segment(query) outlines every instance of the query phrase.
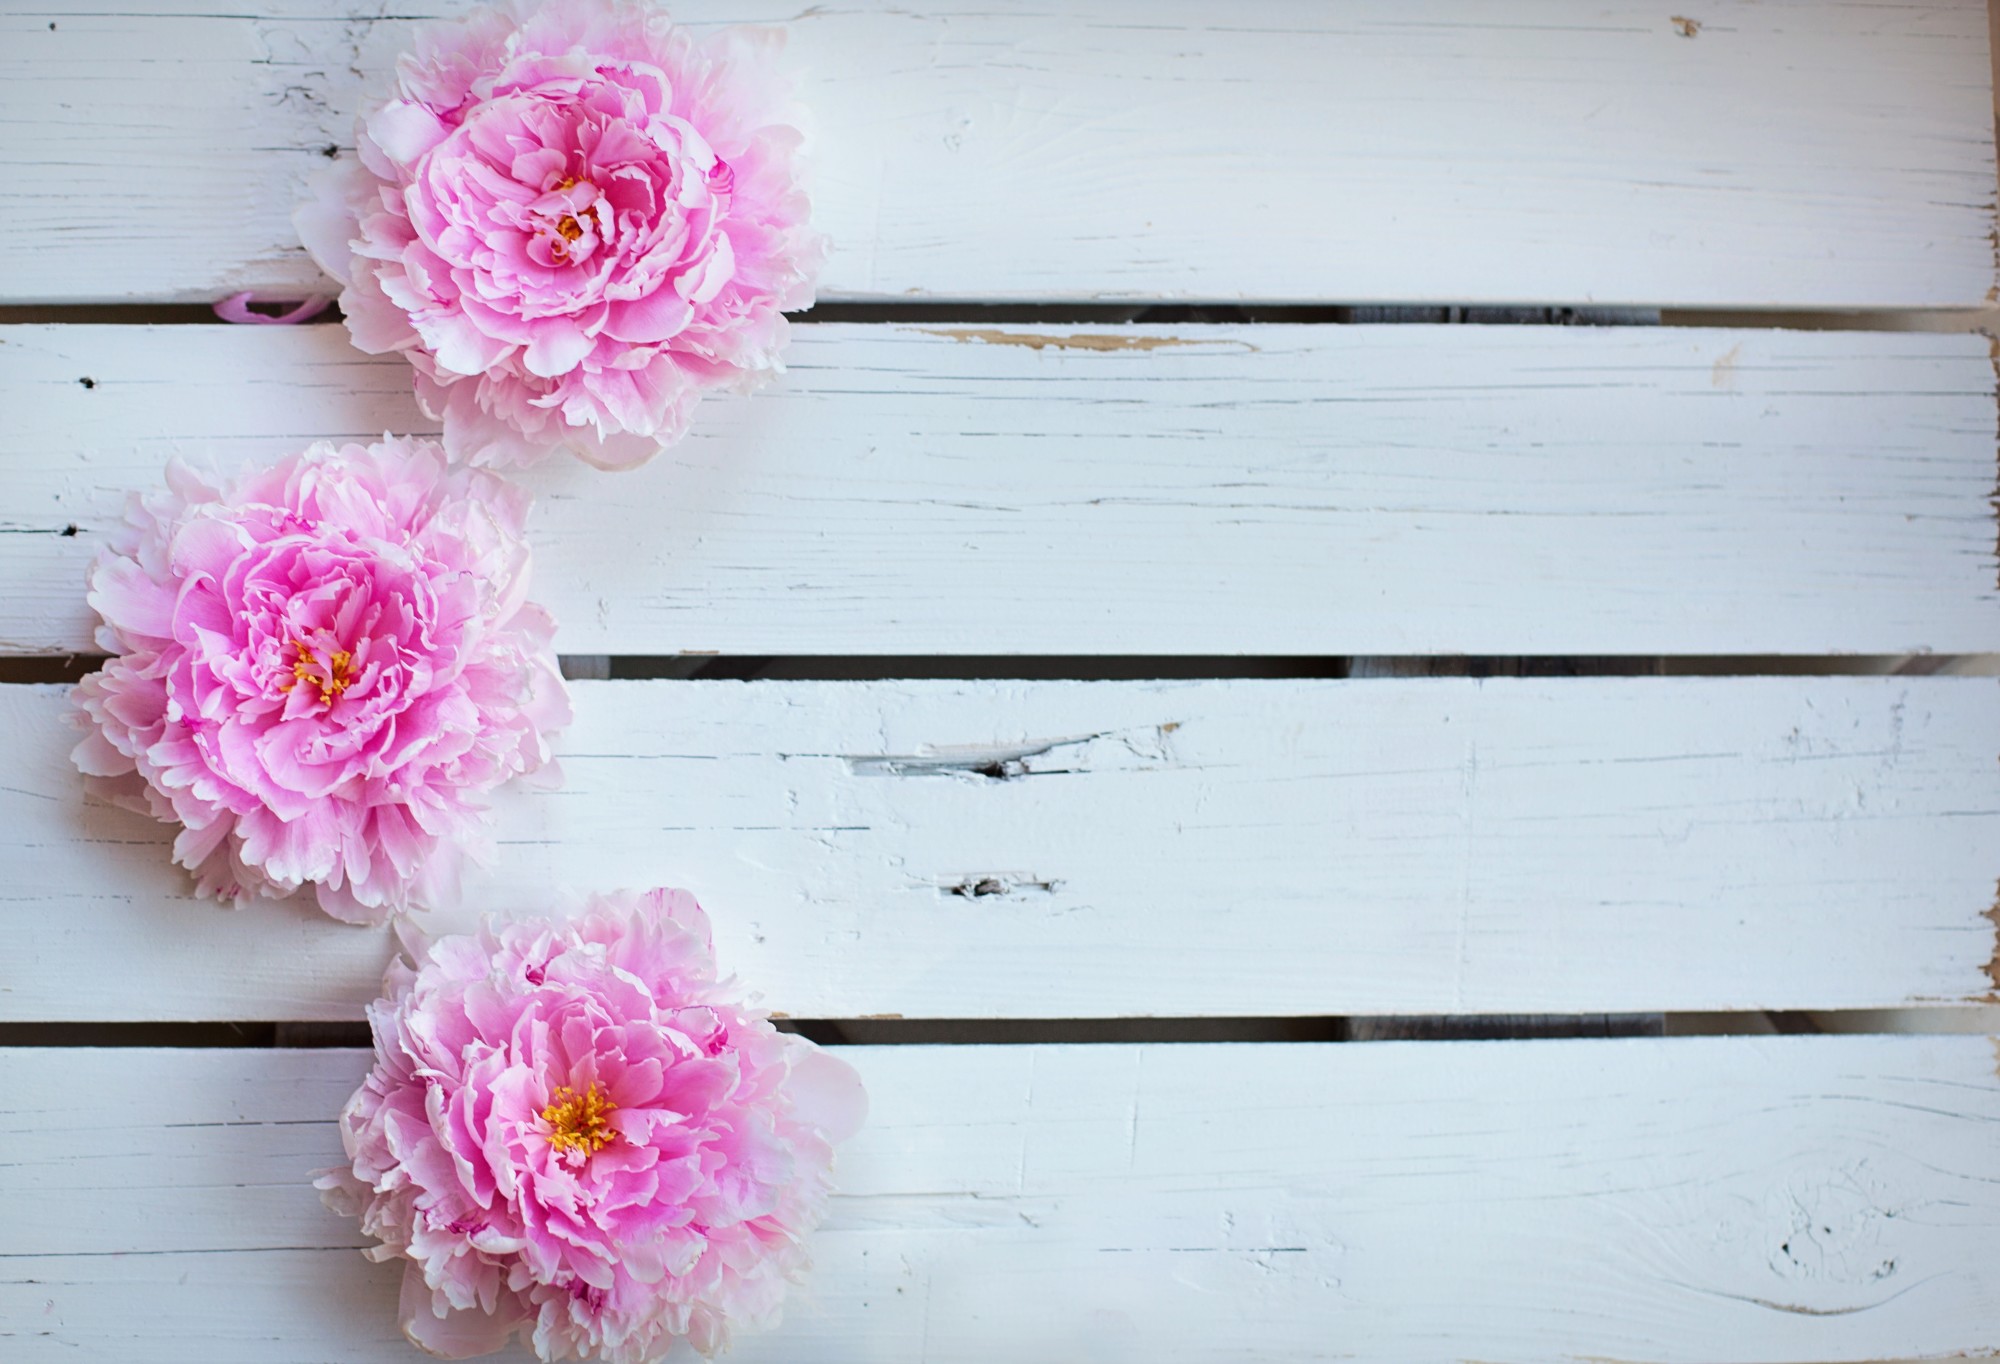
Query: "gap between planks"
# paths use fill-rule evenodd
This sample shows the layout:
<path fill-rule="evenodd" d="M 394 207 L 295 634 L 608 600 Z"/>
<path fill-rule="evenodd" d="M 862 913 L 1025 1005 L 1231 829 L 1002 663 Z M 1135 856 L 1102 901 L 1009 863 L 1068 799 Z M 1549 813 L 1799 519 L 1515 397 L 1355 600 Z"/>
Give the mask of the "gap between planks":
<path fill-rule="evenodd" d="M 2000 308 L 1910 309 L 1605 308 L 1571 302 L 1542 302 L 1503 307 L 1464 303 L 1416 304 L 1191 304 L 1143 300 L 1128 304 L 933 302 L 829 302 L 786 316 L 793 324 L 963 325 L 969 327 L 1114 327 L 1189 324 L 1285 325 L 1441 325 L 1657 326 L 1670 328 L 2000 334 Z M 0 305 L 0 325 L 228 325 L 206 304 Z M 340 325 L 341 311 L 334 306 L 300 325 Z M 277 311 L 290 303 L 282 300 L 265 306 Z"/>
<path fill-rule="evenodd" d="M 1868 1033 L 1910 1035 L 2000 1035 L 2000 1006 L 1896 1010 L 1757 1011 L 1615 1015 L 1053 1019 L 773 1019 L 779 1030 L 800 1034 L 823 1046 L 1000 1045 L 1167 1043 L 1309 1044 L 1399 1041 L 1535 1040 L 1610 1037 L 1765 1036 L 1825 1033 Z M 355 1048 L 371 1044 L 366 1023 L 242 1021 L 207 1023 L 0 1023 L 0 1047 L 123 1048 Z"/>
<path fill-rule="evenodd" d="M 562 655 L 558 662 L 567 680 L 897 681 L 902 680 L 1145 681 L 1156 680 L 1303 679 L 1387 680 L 1420 677 L 1600 677 L 1623 676 L 1743 677 L 1796 676 L 2000 676 L 2000 654 L 1945 654 L 1737 657 L 1388 657 L 999 657 L 959 656 L 869 657 L 752 657 L 703 654 L 678 656 Z M 104 655 L 0 656 L 0 685 L 72 684 L 103 666 Z"/>

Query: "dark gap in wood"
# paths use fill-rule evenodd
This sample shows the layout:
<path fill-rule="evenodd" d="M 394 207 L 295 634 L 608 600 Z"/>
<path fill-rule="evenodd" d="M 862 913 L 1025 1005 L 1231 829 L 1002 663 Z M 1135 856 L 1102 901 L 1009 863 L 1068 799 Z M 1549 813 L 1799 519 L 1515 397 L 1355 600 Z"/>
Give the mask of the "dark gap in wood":
<path fill-rule="evenodd" d="M 1777 1033 L 1786 1035 L 1817 1034 L 1823 1031 L 1817 1021 L 1807 1012 L 1791 1010 L 1766 1011 L 1765 1016 Z"/>
<path fill-rule="evenodd" d="M 232 326 L 216 315 L 208 303 L 162 304 L 108 304 L 0 306 L 0 325 L 120 325 L 143 326 L 199 325 Z M 340 323 L 342 316 L 337 304 L 312 318 L 294 325 L 318 326 Z M 303 301 L 305 294 L 299 294 L 292 302 Z"/>
<path fill-rule="evenodd" d="M 0 684 L 73 684 L 102 665 L 105 657 L 98 655 L 70 654 L 34 657 L 0 657 Z"/>
<path fill-rule="evenodd" d="M 1389 305 L 1131 301 L 1111 303 L 865 300 L 822 302 L 810 310 L 787 314 L 795 322 L 882 324 L 943 323 L 1068 326 L 1075 325 L 1284 324 L 1288 325 L 1433 324 L 1510 325 L 1656 325 L 1661 317 L 1657 309 L 1609 308 L 1590 305 Z M 0 306 L 0 324 L 227 325 L 207 303 L 102 304 Z M 337 304 L 300 325 L 332 325 L 343 320 Z"/>
<path fill-rule="evenodd" d="M 1756 329 L 1824 331 L 1887 331 L 1937 333 L 1978 332 L 1991 335 L 1996 320 L 1993 308 L 1813 309 L 1736 308 L 1711 306 L 1660 309 L 1658 326 L 1681 328 Z"/>
<path fill-rule="evenodd" d="M 1809 309 L 1609 307 L 1591 304 L 1426 304 L 1126 301 L 1122 302 L 984 302 L 976 300 L 831 300 L 788 316 L 795 322 L 882 324 L 936 324 L 1077 326 L 1150 324 L 1285 325 L 1464 325 L 1639 326 L 1762 329 L 1955 332 L 1985 330 L 1993 325 L 1990 309 Z M 207 303 L 89 303 L 0 306 L 0 325 L 227 325 Z M 337 304 L 301 325 L 335 325 L 343 319 Z"/>
<path fill-rule="evenodd" d="M 1345 1016 L 1295 1017 L 948 1020 L 909 1019 L 786 1020 L 789 1029 L 823 1045 L 1023 1045 L 1030 1044 L 1370 1042 L 1396 1040 L 1522 1040 L 1607 1037 L 1664 1037 L 1664 1014 L 1591 1014 L 1585 1015 Z"/>
<path fill-rule="evenodd" d="M 1513 677 L 1653 676 L 1665 671 L 1663 658 L 1642 656 L 1563 656 L 1455 656 L 1433 657 L 1359 656 L 1348 658 L 1348 676 L 1355 678 L 1468 677 Z"/>
<path fill-rule="evenodd" d="M 716 682 L 893 682 L 920 680 L 955 682 L 1135 682 L 1248 678 L 1679 678 L 1765 678 L 1769 676 L 1928 676 L 1942 672 L 2000 673 L 2000 657 L 1995 654 L 1597 654 L 1410 654 L 1403 656 L 1224 654 L 797 654 L 780 658 L 766 654 L 563 654 L 562 673 L 565 677 Z M 104 654 L 26 654 L 0 657 L 0 684 L 73 684 L 104 665 Z"/>
<path fill-rule="evenodd" d="M 360 1021 L 334 1022 L 316 1021 L 312 1022 L 280 1022 L 275 1025 L 274 1046 L 288 1049 L 363 1048 L 372 1046 L 372 1035 L 368 1024 Z"/>
<path fill-rule="evenodd" d="M 1046 656 L 824 656 L 802 657 L 718 656 L 610 657 L 608 676 L 615 679 L 766 680 L 895 680 L 914 679 L 1127 680 L 1241 678 L 1345 678 L 1347 660 L 1339 657 L 1262 658 L 1257 657 L 1173 656 L 1056 657 Z"/>
<path fill-rule="evenodd" d="M 1513 1040 L 1630 1037 L 1664 1037 L 1666 1032 L 1664 1013 L 1614 1014 L 1572 1015 L 1410 1016 L 1356 1016 L 1349 1020 L 1349 1040 L 1358 1042 L 1416 1040 Z"/>
<path fill-rule="evenodd" d="M 269 1022 L 60 1022 L 42 1023 L 14 1022 L 0 1023 L 0 1047 L 85 1047 L 108 1048 L 154 1047 L 191 1048 L 268 1048 L 276 1045 L 278 1032 L 284 1025 Z M 361 1025 L 362 1045 L 367 1045 L 366 1024 Z"/>
<path fill-rule="evenodd" d="M 2000 655 L 1989 653 L 1924 653 L 1903 655 L 1689 655 L 1663 657 L 1663 673 L 1676 676 L 1861 675 L 1890 674 L 1908 676 L 1922 676 L 1955 672 L 1993 672 L 2000 669 Z"/>
<path fill-rule="evenodd" d="M 1997 665 L 1993 655 L 1939 655 L 1751 656 L 1249 656 L 843 655 L 792 656 L 708 655 L 641 655 L 579 656 L 565 668 L 571 676 L 603 676 L 616 679 L 867 681 L 924 680 L 1180 680 L 1282 678 L 1535 677 L 1646 676 L 1916 675 Z"/>
<path fill-rule="evenodd" d="M 776 1020 L 778 1026 L 822 1045 L 1026 1045 L 1039 1044 L 1347 1042 L 1349 1019 L 1337 1016 L 1315 1017 L 1027 1019 L 918 1019 L 888 1018 Z"/>
<path fill-rule="evenodd" d="M 1404 1041 L 1540 1040 L 1791 1034 L 1856 1031 L 1839 1025 L 1843 1012 L 1749 1011 L 1735 1012 L 1440 1015 L 1086 1018 L 1055 1019 L 835 1018 L 775 1018 L 775 1027 L 825 1045 L 1035 1045 L 1255 1043 L 1262 1044 Z M 342 1049 L 370 1047 L 372 1038 L 366 1022 L 92 1022 L 0 1023 L 0 1047 Z"/>
<path fill-rule="evenodd" d="M 1656 325 L 1659 310 L 1560 305 L 1393 305 L 1330 303 L 1302 304 L 1225 302 L 989 303 L 974 301 L 883 301 L 822 302 L 807 312 L 788 315 L 795 321 L 875 324 L 952 323 L 1067 326 L 1072 325 L 1278 325 L 1470 324 L 1475 325 Z"/>
<path fill-rule="evenodd" d="M 1013 655 L 826 655 L 804 656 L 702 655 L 564 655 L 560 663 L 569 679 L 880 681 L 913 680 L 1021 680 L 1078 681 L 1456 677 L 1755 676 L 1928 675 L 1949 672 L 2000 673 L 2000 656 L 1989 654 L 1926 654 L 1918 655 L 1459 656 Z M 101 666 L 105 656 L 94 654 L 0 656 L 0 684 L 72 684 Z"/>

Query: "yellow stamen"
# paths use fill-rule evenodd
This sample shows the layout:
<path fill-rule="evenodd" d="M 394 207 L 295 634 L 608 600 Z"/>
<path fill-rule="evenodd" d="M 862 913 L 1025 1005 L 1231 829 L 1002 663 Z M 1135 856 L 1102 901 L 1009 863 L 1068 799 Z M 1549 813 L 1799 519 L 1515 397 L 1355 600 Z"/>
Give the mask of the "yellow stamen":
<path fill-rule="evenodd" d="M 567 259 L 568 249 L 567 244 L 579 240 L 584 233 L 584 228 L 575 215 L 565 215 L 555 224 L 555 231 L 562 240 L 550 244 L 551 254 L 558 259 Z M 558 193 L 574 187 L 581 182 L 578 177 L 564 176 L 545 193 Z"/>
<path fill-rule="evenodd" d="M 353 681 L 351 673 L 352 656 L 349 651 L 335 650 L 329 652 L 327 669 L 323 675 L 318 671 L 319 664 L 308 641 L 294 639 L 293 644 L 297 652 L 292 677 L 279 683 L 280 689 L 289 692 L 300 681 L 319 687 L 321 704 L 330 706 L 335 698 L 345 692 Z"/>
<path fill-rule="evenodd" d="M 542 1118 L 550 1123 L 549 1144 L 559 1153 L 573 1151 L 586 1156 L 601 1149 L 617 1139 L 618 1134 L 609 1127 L 607 1115 L 618 1107 L 591 1081 L 581 1096 L 569 1086 L 558 1087 L 551 1096 L 552 1102 L 542 1110 Z"/>

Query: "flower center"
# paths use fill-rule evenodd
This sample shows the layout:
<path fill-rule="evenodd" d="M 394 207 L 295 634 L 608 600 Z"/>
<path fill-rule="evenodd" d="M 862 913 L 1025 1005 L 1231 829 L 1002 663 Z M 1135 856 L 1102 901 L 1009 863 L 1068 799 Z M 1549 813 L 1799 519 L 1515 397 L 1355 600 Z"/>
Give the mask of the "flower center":
<path fill-rule="evenodd" d="M 552 1102 L 543 1109 L 542 1118 L 550 1124 L 549 1145 L 559 1153 L 587 1156 L 614 1142 L 618 1134 L 609 1128 L 608 1115 L 618 1107 L 592 1081 L 581 1095 L 569 1086 L 558 1087 L 551 1096 Z"/>
<path fill-rule="evenodd" d="M 343 650 L 332 650 L 327 653 L 323 665 L 310 644 L 303 639 L 293 639 L 293 645 L 296 651 L 292 677 L 279 683 L 280 689 L 289 693 L 300 681 L 319 688 L 321 705 L 328 706 L 352 684 L 351 653 Z"/>
<path fill-rule="evenodd" d="M 569 257 L 569 246 L 583 238 L 586 228 L 575 214 L 565 214 L 554 223 L 553 230 L 556 239 L 549 242 L 550 253 L 558 261 L 567 261 Z M 544 193 L 557 193 L 571 189 L 583 182 L 579 177 L 565 175 L 548 188 Z"/>

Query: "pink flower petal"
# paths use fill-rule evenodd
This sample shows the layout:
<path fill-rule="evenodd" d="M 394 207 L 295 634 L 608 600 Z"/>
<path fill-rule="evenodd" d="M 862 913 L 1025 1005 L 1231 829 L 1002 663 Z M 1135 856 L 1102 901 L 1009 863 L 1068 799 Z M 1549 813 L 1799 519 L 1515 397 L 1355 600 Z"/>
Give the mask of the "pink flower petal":
<path fill-rule="evenodd" d="M 376 146 L 400 171 L 409 167 L 445 139 L 449 130 L 439 115 L 420 101 L 392 100 L 386 104 L 368 121 L 367 132 Z"/>
<path fill-rule="evenodd" d="M 686 330 L 695 317 L 695 305 L 672 288 L 660 288 L 644 298 L 612 303 L 604 334 L 620 341 L 635 342 L 658 342 L 671 338 Z"/>
<path fill-rule="evenodd" d="M 348 282 L 352 260 L 352 241 L 359 233 L 359 204 L 373 205 L 372 195 L 377 183 L 356 160 L 342 159 L 313 182 L 311 195 L 295 209 L 292 220 L 306 249 L 331 277 L 344 284 Z"/>
<path fill-rule="evenodd" d="M 452 457 L 475 463 L 528 463 L 561 446 L 602 467 L 628 467 L 682 436 L 698 397 L 717 387 L 742 389 L 781 372 L 782 310 L 807 308 L 825 249 L 801 185 L 801 117 L 775 64 L 780 33 L 729 29 L 698 42 L 645 8 L 612 0 L 551 0 L 536 7 L 475 8 L 460 21 L 423 27 L 389 97 L 362 114 L 358 160 L 337 162 L 298 219 L 302 238 L 325 269 L 349 285 L 341 300 L 357 345 L 373 354 L 402 350 L 418 369 L 420 400 L 442 423 Z M 628 372 L 654 376 L 644 383 L 599 382 L 596 377 Z"/>
<path fill-rule="evenodd" d="M 868 1110 L 867 1093 L 858 1073 L 844 1061 L 817 1047 L 796 1049 L 788 1078 L 794 1102 L 794 1115 L 801 1121 L 816 1127 L 835 1144 L 849 1140 L 865 1123 Z"/>
<path fill-rule="evenodd" d="M 718 984 L 706 915 L 685 891 L 597 896 L 575 920 L 487 923 L 477 934 L 412 945 L 413 960 L 394 964 L 370 1013 L 377 1064 L 341 1114 L 348 1165 L 317 1179 L 330 1208 L 359 1219 L 380 1243 L 371 1256 L 405 1261 L 402 1321 L 416 1343 L 451 1356 L 497 1348 L 522 1333 L 543 1359 L 595 1358 L 626 1364 L 662 1359 L 680 1338 L 709 1353 L 779 1317 L 785 1285 L 805 1272 L 805 1239 L 826 1213 L 834 1140 L 857 1127 L 867 1103 L 852 1069 L 797 1037 L 783 1035 Z"/>
<path fill-rule="evenodd" d="M 167 489 L 137 503 L 127 531 L 92 568 L 90 598 L 105 618 L 100 638 L 117 655 L 73 693 L 86 735 L 73 759 L 106 797 L 185 826 L 174 849 L 202 892 L 232 901 L 314 885 L 323 909 L 337 918 L 368 923 L 448 894 L 463 853 L 478 846 L 485 795 L 509 779 L 549 766 L 549 732 L 569 715 L 551 645 L 553 622 L 527 600 L 526 495 L 487 473 L 450 471 L 434 443 L 391 439 L 373 447 L 320 445 L 219 488 L 170 467 Z"/>
<path fill-rule="evenodd" d="M 138 560 L 116 557 L 101 561 L 92 572 L 87 600 L 108 625 L 132 640 L 169 640 L 173 630 L 175 592 L 172 584 L 155 579 Z"/>
<path fill-rule="evenodd" d="M 472 1310 L 447 1310 L 440 1316 L 431 1290 L 426 1286 L 421 1269 L 411 1264 L 404 1273 L 399 1308 L 402 1330 L 414 1345 L 442 1359 L 463 1359 L 491 1353 L 503 1347 L 516 1325 L 492 1313 Z"/>
<path fill-rule="evenodd" d="M 523 362 L 529 373 L 545 377 L 557 377 L 572 370 L 594 351 L 596 344 L 594 339 L 575 326 L 552 320 L 534 328 L 534 334 L 523 357 Z"/>

